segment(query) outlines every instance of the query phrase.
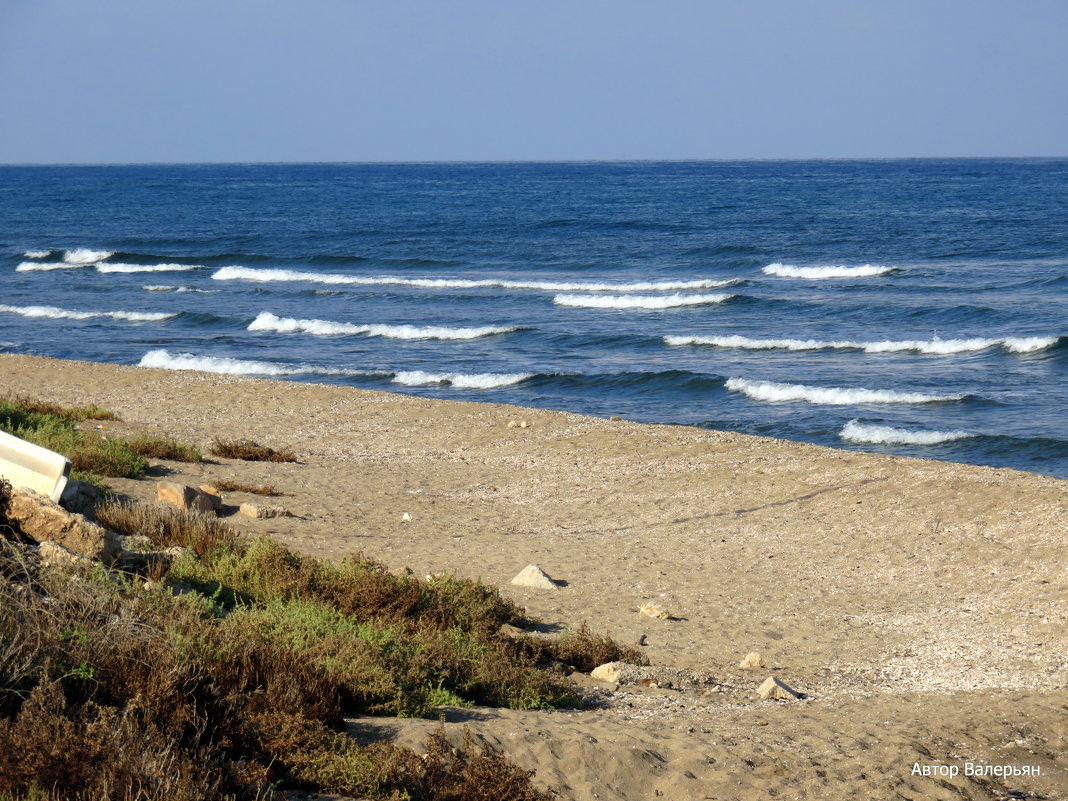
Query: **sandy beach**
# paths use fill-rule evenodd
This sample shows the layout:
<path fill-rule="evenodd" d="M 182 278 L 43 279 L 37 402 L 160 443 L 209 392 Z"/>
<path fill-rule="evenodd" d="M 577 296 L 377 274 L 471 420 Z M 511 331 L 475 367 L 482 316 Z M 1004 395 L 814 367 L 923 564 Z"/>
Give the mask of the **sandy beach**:
<path fill-rule="evenodd" d="M 797 443 L 677 426 L 657 426 L 510 406 L 433 400 L 347 388 L 0 354 L 0 392 L 68 404 L 94 403 L 121 415 L 113 434 L 165 434 L 207 450 L 214 438 L 246 438 L 296 452 L 297 464 L 246 463 L 213 457 L 201 464 L 160 463 L 146 480 L 108 480 L 117 493 L 152 501 L 159 477 L 197 485 L 220 478 L 278 486 L 293 517 L 229 520 L 242 531 L 265 533 L 304 553 L 330 558 L 359 553 L 421 575 L 443 571 L 496 584 L 553 632 L 582 624 L 642 648 L 653 666 L 707 672 L 715 681 L 702 688 L 582 683 L 599 695 L 598 707 L 580 711 L 446 710 L 446 727 L 459 738 L 464 728 L 500 747 L 563 799 L 762 799 L 766 798 L 993 799 L 1015 789 L 1052 799 L 1068 796 L 1068 482 L 1018 471 L 841 451 Z M 434 721 L 365 718 L 350 721 L 355 736 L 418 743 Z M 562 585 L 556 590 L 521 589 L 508 583 L 527 564 L 537 564 Z M 755 688 L 774 675 L 808 697 L 788 702 L 761 700 Z M 744 671 L 737 664 L 751 650 L 761 654 L 768 667 Z M 638 611 L 651 602 L 672 617 L 656 620 Z M 227 503 L 257 499 L 233 492 Z"/>

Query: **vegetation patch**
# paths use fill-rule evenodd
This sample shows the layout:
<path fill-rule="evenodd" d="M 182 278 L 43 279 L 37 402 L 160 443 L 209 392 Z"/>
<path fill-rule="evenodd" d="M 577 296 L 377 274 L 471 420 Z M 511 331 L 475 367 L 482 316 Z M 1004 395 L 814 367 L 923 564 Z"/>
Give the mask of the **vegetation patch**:
<path fill-rule="evenodd" d="M 211 481 L 214 487 L 221 492 L 241 492 L 265 496 L 278 497 L 292 495 L 288 493 L 279 490 L 272 485 L 255 485 L 229 480 Z"/>
<path fill-rule="evenodd" d="M 121 419 L 114 413 L 91 404 L 83 407 L 65 407 L 61 405 L 35 399 L 25 396 L 14 396 L 0 401 L 27 413 L 44 415 L 48 415 L 75 422 L 90 420 L 117 421 Z"/>
<path fill-rule="evenodd" d="M 297 462 L 297 456 L 289 450 L 279 450 L 247 440 L 223 440 L 215 439 L 210 450 L 212 454 L 220 457 L 250 461 L 279 462 Z"/>
<path fill-rule="evenodd" d="M 154 437 L 140 436 L 125 441 L 129 448 L 134 452 L 142 456 L 149 458 L 191 463 L 197 463 L 203 461 L 203 456 L 196 447 L 180 443 L 170 437 Z"/>

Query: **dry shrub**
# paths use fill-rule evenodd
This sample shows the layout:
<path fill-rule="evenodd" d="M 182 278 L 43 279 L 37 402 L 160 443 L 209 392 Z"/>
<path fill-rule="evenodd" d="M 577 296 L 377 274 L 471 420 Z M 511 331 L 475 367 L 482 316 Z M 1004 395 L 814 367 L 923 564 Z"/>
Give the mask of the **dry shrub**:
<path fill-rule="evenodd" d="M 609 637 L 593 633 L 583 621 L 577 631 L 568 633 L 556 639 L 522 637 L 521 646 L 538 661 L 560 661 L 581 672 L 589 672 L 598 666 L 608 662 L 621 661 L 638 665 L 648 664 L 647 660 L 638 648 L 630 646 L 624 646 Z"/>
<path fill-rule="evenodd" d="M 103 420 L 116 421 L 121 419 L 114 413 L 98 407 L 94 404 L 82 407 L 65 407 L 61 405 L 20 395 L 5 399 L 10 404 L 27 413 L 43 415 L 50 415 L 67 420 L 78 422 L 88 420 Z"/>
<path fill-rule="evenodd" d="M 220 457 L 250 461 L 279 462 L 297 462 L 297 456 L 289 450 L 279 450 L 247 440 L 223 440 L 215 439 L 210 450 L 212 454 Z"/>
<path fill-rule="evenodd" d="M 161 547 L 179 546 L 191 549 L 202 559 L 221 549 L 232 549 L 238 547 L 238 534 L 226 524 L 212 515 L 186 512 L 169 505 L 136 503 L 114 500 L 110 500 L 96 507 L 95 513 L 98 524 L 121 535 L 144 535 Z"/>
<path fill-rule="evenodd" d="M 230 480 L 212 481 L 214 487 L 221 492 L 241 492 L 266 496 L 277 497 L 291 495 L 291 493 L 286 493 L 278 490 L 272 485 L 252 485 Z"/>
<path fill-rule="evenodd" d="M 203 460 L 202 455 L 196 447 L 180 443 L 170 437 L 161 437 L 153 438 L 141 436 L 126 441 L 127 446 L 134 452 L 144 457 L 190 463 L 197 463 Z"/>

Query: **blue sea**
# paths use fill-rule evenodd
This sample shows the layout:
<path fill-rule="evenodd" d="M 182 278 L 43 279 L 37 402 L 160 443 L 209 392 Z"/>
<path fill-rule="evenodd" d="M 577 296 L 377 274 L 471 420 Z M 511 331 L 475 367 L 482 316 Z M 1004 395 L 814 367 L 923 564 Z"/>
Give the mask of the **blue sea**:
<path fill-rule="evenodd" d="M 390 164 L 0 167 L 0 349 L 7 352 L 328 383 L 453 399 L 498 402 L 758 434 L 843 448 L 1006 467 L 1068 478 L 1068 160 L 893 160 L 877 161 Z"/>

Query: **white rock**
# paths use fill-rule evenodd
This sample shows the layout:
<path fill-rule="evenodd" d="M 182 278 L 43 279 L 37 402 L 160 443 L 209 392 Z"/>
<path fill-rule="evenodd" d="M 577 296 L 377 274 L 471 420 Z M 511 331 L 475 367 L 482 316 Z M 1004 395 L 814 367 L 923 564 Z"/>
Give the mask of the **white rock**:
<path fill-rule="evenodd" d="M 760 686 L 757 691 L 761 698 L 768 699 L 776 699 L 791 700 L 803 698 L 803 694 L 795 690 L 777 678 L 769 676 Z"/>
<path fill-rule="evenodd" d="M 658 619 L 670 620 L 674 617 L 663 608 L 658 605 L 650 603 L 646 603 L 639 607 L 639 612 L 644 615 Z"/>
<path fill-rule="evenodd" d="M 752 669 L 764 667 L 765 664 L 761 656 L 758 652 L 749 652 L 739 664 L 739 667 L 743 669 Z"/>
<path fill-rule="evenodd" d="M 412 516 L 407 512 L 404 512 L 401 517 L 402 522 L 408 522 L 412 520 Z"/>
<path fill-rule="evenodd" d="M 290 516 L 290 512 L 286 509 L 281 507 L 275 507 L 253 503 L 242 503 L 239 508 L 239 513 L 244 516 L 257 519 L 261 519 Z"/>
<path fill-rule="evenodd" d="M 514 585 L 540 589 L 558 589 L 558 585 L 543 571 L 536 565 L 531 564 L 526 567 L 510 581 Z"/>

